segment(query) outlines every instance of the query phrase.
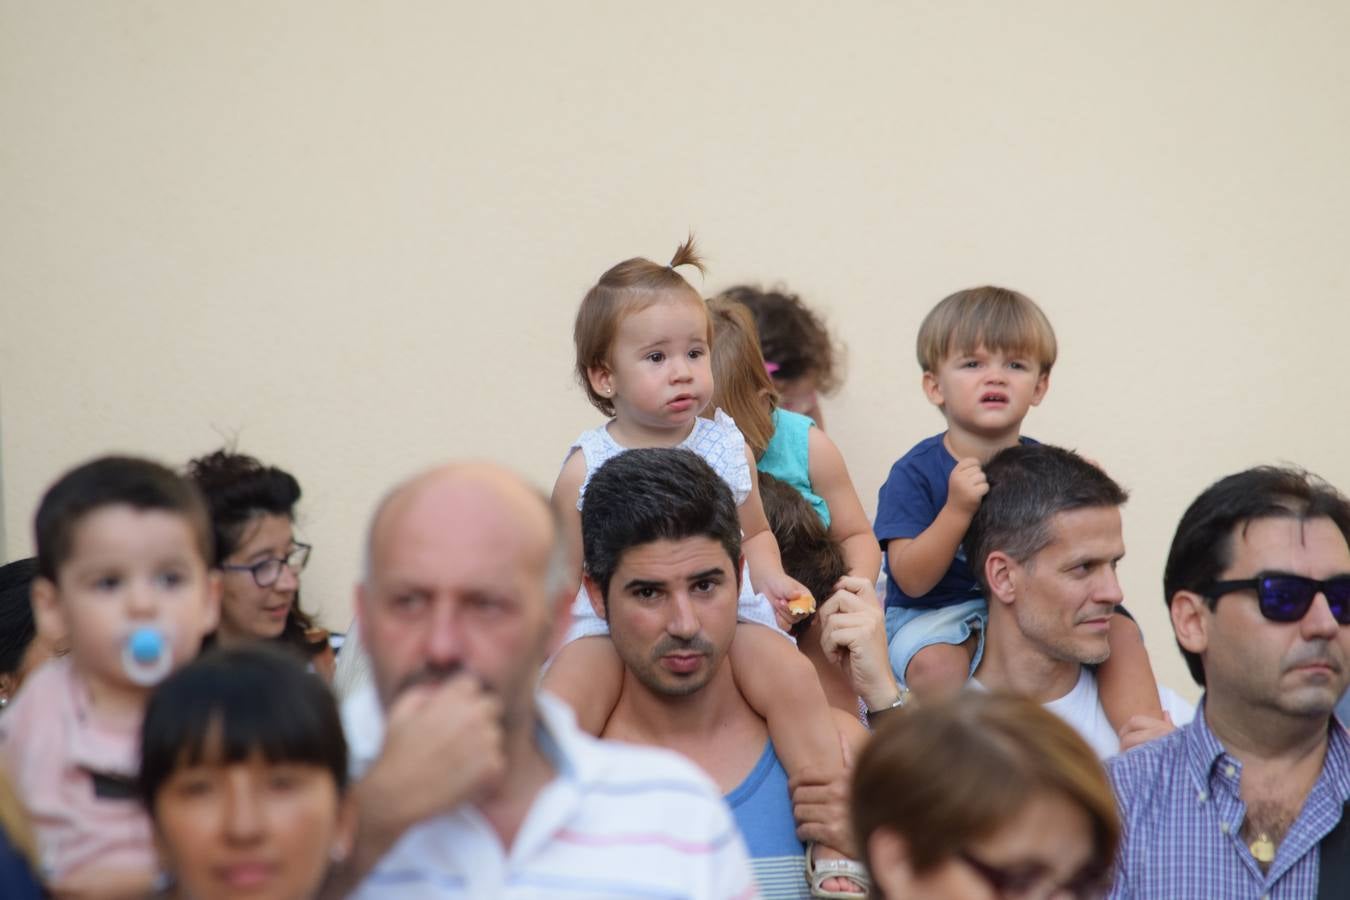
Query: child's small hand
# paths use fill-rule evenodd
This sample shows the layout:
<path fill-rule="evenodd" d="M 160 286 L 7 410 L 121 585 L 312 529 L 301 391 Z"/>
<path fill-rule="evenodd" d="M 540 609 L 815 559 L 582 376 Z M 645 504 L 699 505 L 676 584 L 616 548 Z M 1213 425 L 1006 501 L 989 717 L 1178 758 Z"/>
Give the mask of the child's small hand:
<path fill-rule="evenodd" d="M 785 573 L 778 572 L 762 579 L 761 583 L 755 584 L 755 588 L 767 597 L 773 605 L 780 618 L 784 618 L 789 622 L 794 622 L 810 614 L 815 608 L 814 599 L 805 610 L 801 609 L 802 604 L 792 602 L 802 598 L 813 597 L 808 589 Z M 794 609 L 789 610 L 789 604 L 793 605 Z"/>
<path fill-rule="evenodd" d="M 1143 715 L 1132 716 L 1121 730 L 1119 736 L 1121 747 L 1121 752 L 1158 738 L 1176 729 L 1169 712 L 1164 711 L 1162 720 Z"/>
<path fill-rule="evenodd" d="M 947 504 L 968 516 L 972 516 L 978 508 L 983 497 L 989 490 L 987 479 L 978 459 L 972 457 L 959 460 L 949 479 L 949 488 Z"/>

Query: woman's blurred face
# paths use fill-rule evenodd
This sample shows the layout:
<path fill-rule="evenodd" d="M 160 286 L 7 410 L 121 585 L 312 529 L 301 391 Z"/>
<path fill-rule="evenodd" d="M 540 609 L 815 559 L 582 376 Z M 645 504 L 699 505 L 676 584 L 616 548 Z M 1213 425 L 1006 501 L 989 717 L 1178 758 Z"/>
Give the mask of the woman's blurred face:
<path fill-rule="evenodd" d="M 809 417 L 814 420 L 817 426 L 824 430 L 823 414 L 820 408 L 816 375 L 811 372 L 796 378 L 788 379 L 773 377 L 774 385 L 780 396 L 780 404 L 783 408 Z"/>
<path fill-rule="evenodd" d="M 270 559 L 279 560 L 288 558 L 294 548 L 294 537 L 291 519 L 285 515 L 262 514 L 245 525 L 240 545 L 224 560 L 223 591 L 221 610 L 220 637 L 225 641 L 260 638 L 277 638 L 282 632 L 299 588 L 299 573 L 287 565 L 282 565 L 275 581 L 261 587 L 252 573 L 239 568 L 256 565 Z"/>
<path fill-rule="evenodd" d="M 169 777 L 155 797 L 155 820 L 161 852 L 176 880 L 179 897 L 200 900 L 247 897 L 253 900 L 299 900 L 314 897 L 332 860 L 342 857 L 350 847 L 354 818 L 339 794 L 330 769 L 307 763 L 268 762 L 259 752 L 245 760 L 233 764 L 208 763 L 180 768 Z"/>
<path fill-rule="evenodd" d="M 875 833 L 869 843 L 873 877 L 889 900 L 1042 900 L 1090 896 L 1079 881 L 1093 854 L 1092 822 L 1085 810 L 1060 793 L 1042 793 L 1026 805 L 1019 814 L 992 835 L 966 846 L 961 852 L 918 877 L 911 871 L 903 838 L 888 832 Z"/>

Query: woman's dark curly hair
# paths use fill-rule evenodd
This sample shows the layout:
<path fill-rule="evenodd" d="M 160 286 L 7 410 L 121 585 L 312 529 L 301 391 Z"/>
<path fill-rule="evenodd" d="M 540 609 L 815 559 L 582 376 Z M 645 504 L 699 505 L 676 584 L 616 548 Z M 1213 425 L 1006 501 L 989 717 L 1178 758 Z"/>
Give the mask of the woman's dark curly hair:
<path fill-rule="evenodd" d="M 805 305 L 797 295 L 789 293 L 782 286 L 769 290 L 750 285 L 737 285 L 724 290 L 719 296 L 742 303 L 752 312 L 759 337 L 761 350 L 766 361 L 775 365 L 774 378 L 791 380 L 814 374 L 819 392 L 827 394 L 834 392 L 842 381 L 843 349 L 834 344 L 820 317 Z"/>

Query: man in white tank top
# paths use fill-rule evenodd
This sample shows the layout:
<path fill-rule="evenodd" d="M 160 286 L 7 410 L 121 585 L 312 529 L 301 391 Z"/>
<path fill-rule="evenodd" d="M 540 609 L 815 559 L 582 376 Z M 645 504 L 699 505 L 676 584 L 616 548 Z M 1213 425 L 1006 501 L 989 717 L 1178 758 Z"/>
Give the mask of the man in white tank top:
<path fill-rule="evenodd" d="M 1003 450 L 988 466 L 990 487 L 965 539 L 967 557 L 985 587 L 989 602 L 989 620 L 984 655 L 972 681 L 972 688 L 1004 691 L 1037 700 L 1071 724 L 1103 759 L 1190 722 L 1194 707 L 1160 684 L 1159 697 L 1171 722 L 1136 716 L 1121 738 L 1103 712 L 1093 667 L 1109 657 L 1108 624 L 1123 598 L 1115 567 L 1124 553 L 1120 508 L 1127 494 L 1098 467 L 1069 451 L 1047 445 L 1030 445 Z"/>

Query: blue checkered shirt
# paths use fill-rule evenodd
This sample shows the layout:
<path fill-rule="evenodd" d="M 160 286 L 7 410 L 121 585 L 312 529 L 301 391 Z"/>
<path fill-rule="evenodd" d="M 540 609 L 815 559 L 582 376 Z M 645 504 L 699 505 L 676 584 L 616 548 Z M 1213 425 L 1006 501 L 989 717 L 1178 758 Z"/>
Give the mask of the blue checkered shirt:
<path fill-rule="evenodd" d="M 1250 898 L 1254 900 L 1310 900 L 1316 896 L 1319 867 L 1319 842 L 1338 822 L 1350 793 L 1350 738 L 1333 718 L 1323 768 L 1293 825 L 1279 845 L 1268 872 L 1263 873 L 1240 835 L 1246 809 L 1239 792 L 1243 764 L 1228 754 L 1206 724 L 1203 701 L 1192 722 L 1181 729 L 1106 761 L 1122 818 L 1122 844 L 1111 900 L 1210 900 L 1214 898 Z"/>

